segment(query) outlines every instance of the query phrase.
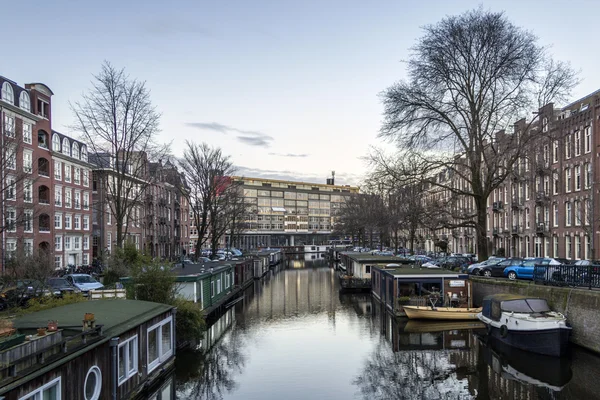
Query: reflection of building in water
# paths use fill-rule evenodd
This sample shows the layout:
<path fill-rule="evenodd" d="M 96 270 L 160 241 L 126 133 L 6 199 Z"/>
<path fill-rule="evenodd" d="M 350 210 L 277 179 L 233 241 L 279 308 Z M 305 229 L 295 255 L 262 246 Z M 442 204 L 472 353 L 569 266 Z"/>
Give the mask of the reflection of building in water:
<path fill-rule="evenodd" d="M 334 270 L 329 268 L 316 268 L 314 269 L 288 269 L 278 274 L 271 276 L 270 279 L 256 282 L 253 289 L 254 295 L 249 299 L 244 299 L 242 303 L 245 318 L 254 318 L 267 317 L 272 318 L 323 311 L 333 312 L 335 308 L 336 281 Z"/>
<path fill-rule="evenodd" d="M 206 352 L 211 349 L 214 344 L 228 331 L 230 327 L 232 327 L 235 321 L 235 315 L 234 308 L 229 308 L 222 316 L 207 329 L 198 347 L 203 351 Z"/>
<path fill-rule="evenodd" d="M 159 388 L 152 393 L 146 400 L 175 400 L 176 398 L 175 391 L 174 374 L 172 373 L 164 379 Z"/>

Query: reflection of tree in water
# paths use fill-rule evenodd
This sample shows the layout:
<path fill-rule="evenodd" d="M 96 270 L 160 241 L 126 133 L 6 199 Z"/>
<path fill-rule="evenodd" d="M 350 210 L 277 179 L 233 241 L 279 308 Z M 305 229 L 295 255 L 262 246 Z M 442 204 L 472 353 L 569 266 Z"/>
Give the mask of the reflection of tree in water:
<path fill-rule="evenodd" d="M 372 355 L 368 358 L 362 372 L 353 382 L 358 388 L 363 397 L 370 400 L 385 399 L 472 399 L 468 387 L 468 382 L 464 379 L 457 379 L 456 368 L 449 360 L 449 353 L 441 351 L 404 351 L 393 353 L 387 342 L 381 342 L 374 350 Z"/>
<path fill-rule="evenodd" d="M 225 394 L 236 390 L 238 386 L 234 379 L 235 375 L 241 373 L 246 363 L 246 357 L 241 350 L 245 347 L 240 344 L 240 338 L 231 331 L 204 354 L 200 352 L 183 352 L 177 354 L 176 363 L 181 365 L 176 370 L 177 385 L 176 389 L 178 398 L 184 399 L 207 400 L 221 400 Z"/>

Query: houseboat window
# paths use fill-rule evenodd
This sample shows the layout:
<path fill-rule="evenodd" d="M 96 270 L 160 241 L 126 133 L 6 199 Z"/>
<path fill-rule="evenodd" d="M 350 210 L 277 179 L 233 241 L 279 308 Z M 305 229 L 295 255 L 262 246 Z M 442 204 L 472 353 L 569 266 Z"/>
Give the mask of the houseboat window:
<path fill-rule="evenodd" d="M 101 390 L 102 383 L 101 372 L 97 366 L 93 366 L 88 372 L 85 381 L 84 390 L 85 400 L 98 400 Z"/>
<path fill-rule="evenodd" d="M 119 386 L 120 385 L 138 372 L 138 336 L 136 335 L 131 338 L 119 344 L 118 359 Z"/>
<path fill-rule="evenodd" d="M 371 272 L 371 266 L 369 265 L 368 264 L 365 268 L 365 273 L 370 274 Z"/>
<path fill-rule="evenodd" d="M 528 313 L 537 313 L 546 312 L 550 311 L 549 307 L 544 299 L 523 299 L 521 300 L 516 300 L 506 301 L 502 302 L 502 310 L 509 312 Z"/>
<path fill-rule="evenodd" d="M 222 290 L 221 281 L 221 279 L 217 279 L 217 294 L 220 294 Z"/>
<path fill-rule="evenodd" d="M 173 354 L 173 334 L 172 317 L 169 317 L 148 329 L 148 342 L 147 346 L 148 362 L 148 374 L 166 360 Z"/>
<path fill-rule="evenodd" d="M 215 287 L 215 282 L 213 281 L 211 281 L 211 297 L 214 297 L 215 289 L 214 291 Z"/>
<path fill-rule="evenodd" d="M 57 378 L 19 399 L 20 400 L 61 400 L 61 377 Z"/>

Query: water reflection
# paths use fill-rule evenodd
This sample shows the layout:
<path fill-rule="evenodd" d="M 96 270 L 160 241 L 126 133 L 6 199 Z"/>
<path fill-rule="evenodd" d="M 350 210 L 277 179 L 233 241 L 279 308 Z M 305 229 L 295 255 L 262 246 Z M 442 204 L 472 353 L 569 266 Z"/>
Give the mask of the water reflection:
<path fill-rule="evenodd" d="M 580 399 L 597 398 L 600 391 L 600 358 L 579 349 L 574 349 L 569 359 L 554 359 L 505 348 L 493 342 L 488 342 L 478 322 L 422 322 L 395 319 L 367 294 L 340 294 L 335 272 L 322 264 L 320 259 L 310 268 L 298 268 L 297 261 L 306 266 L 305 260 L 291 259 L 248 288 L 243 299 L 215 322 L 208 331 L 197 352 L 178 352 L 176 363 L 176 394 L 179 399 L 219 400 L 224 399 L 404 399 Z"/>

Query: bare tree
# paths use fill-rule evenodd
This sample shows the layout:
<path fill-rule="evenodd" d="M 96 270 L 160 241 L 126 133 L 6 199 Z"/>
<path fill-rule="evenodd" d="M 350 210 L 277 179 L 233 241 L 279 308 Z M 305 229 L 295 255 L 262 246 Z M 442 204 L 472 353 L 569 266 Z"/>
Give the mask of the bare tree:
<path fill-rule="evenodd" d="M 223 206 L 224 198 L 218 199 L 228 187 L 222 178 L 233 175 L 234 167 L 229 157 L 224 155 L 220 148 L 214 148 L 205 143 L 199 144 L 187 141 L 183 157 L 180 161 L 181 168 L 184 172 L 189 189 L 185 194 L 188 198 L 193 218 L 198 234 L 198 240 L 196 244 L 195 256 L 199 257 L 202 249 L 208 238 L 208 233 L 212 231 L 216 233 L 226 228 L 227 224 L 218 217 Z M 218 236 L 216 239 L 218 244 Z"/>
<path fill-rule="evenodd" d="M 104 172 L 101 176 L 102 183 L 106 189 L 109 209 L 114 216 L 117 230 L 116 239 L 117 246 L 122 247 L 127 234 L 127 222 L 133 218 L 133 209 L 142 203 L 147 188 L 152 182 L 152 178 L 148 173 L 148 158 L 160 159 L 168 154 L 168 146 L 158 144 L 155 139 L 159 131 L 160 116 L 150 101 L 150 92 L 143 81 L 139 81 L 128 76 L 123 69 L 117 69 L 106 61 L 102 66 L 99 74 L 94 76 L 91 89 L 82 95 L 82 99 L 70 105 L 76 120 L 73 129 L 80 133 L 82 139 L 91 151 L 90 161 L 95 161 L 98 165 L 97 170 Z M 100 212 L 105 212 L 106 205 L 102 205 Z"/>
<path fill-rule="evenodd" d="M 238 182 L 231 182 L 228 195 L 228 221 L 229 245 L 239 247 L 239 237 L 242 232 L 248 228 L 248 217 L 254 215 L 256 206 L 247 202 L 245 199 L 242 186 L 242 182 L 236 181 Z"/>
<path fill-rule="evenodd" d="M 430 179 L 431 183 L 454 194 L 471 198 L 474 203 L 478 253 L 483 258 L 487 257 L 486 218 L 486 204 L 488 196 L 502 183 L 528 146 L 537 140 L 536 131 L 529 129 L 514 133 L 504 133 L 504 129 L 533 109 L 554 101 L 562 101 L 577 82 L 575 74 L 568 64 L 554 61 L 533 34 L 512 24 L 503 13 L 488 12 L 481 8 L 456 16 L 446 17 L 438 23 L 424 28 L 424 35 L 417 42 L 407 63 L 409 79 L 395 84 L 384 91 L 382 97 L 385 109 L 381 136 L 395 140 L 400 148 L 420 161 L 422 167 L 420 172 L 432 177 L 447 170 L 468 184 L 462 187 Z M 539 116 L 535 116 L 528 125 L 539 124 Z"/>
<path fill-rule="evenodd" d="M 347 198 L 338 212 L 338 219 L 335 228 L 338 233 L 351 235 L 357 238 L 359 244 L 363 246 L 367 245 L 373 249 L 374 240 L 376 233 L 381 240 L 382 232 L 387 232 L 387 217 L 382 196 L 377 193 L 360 193 Z"/>

